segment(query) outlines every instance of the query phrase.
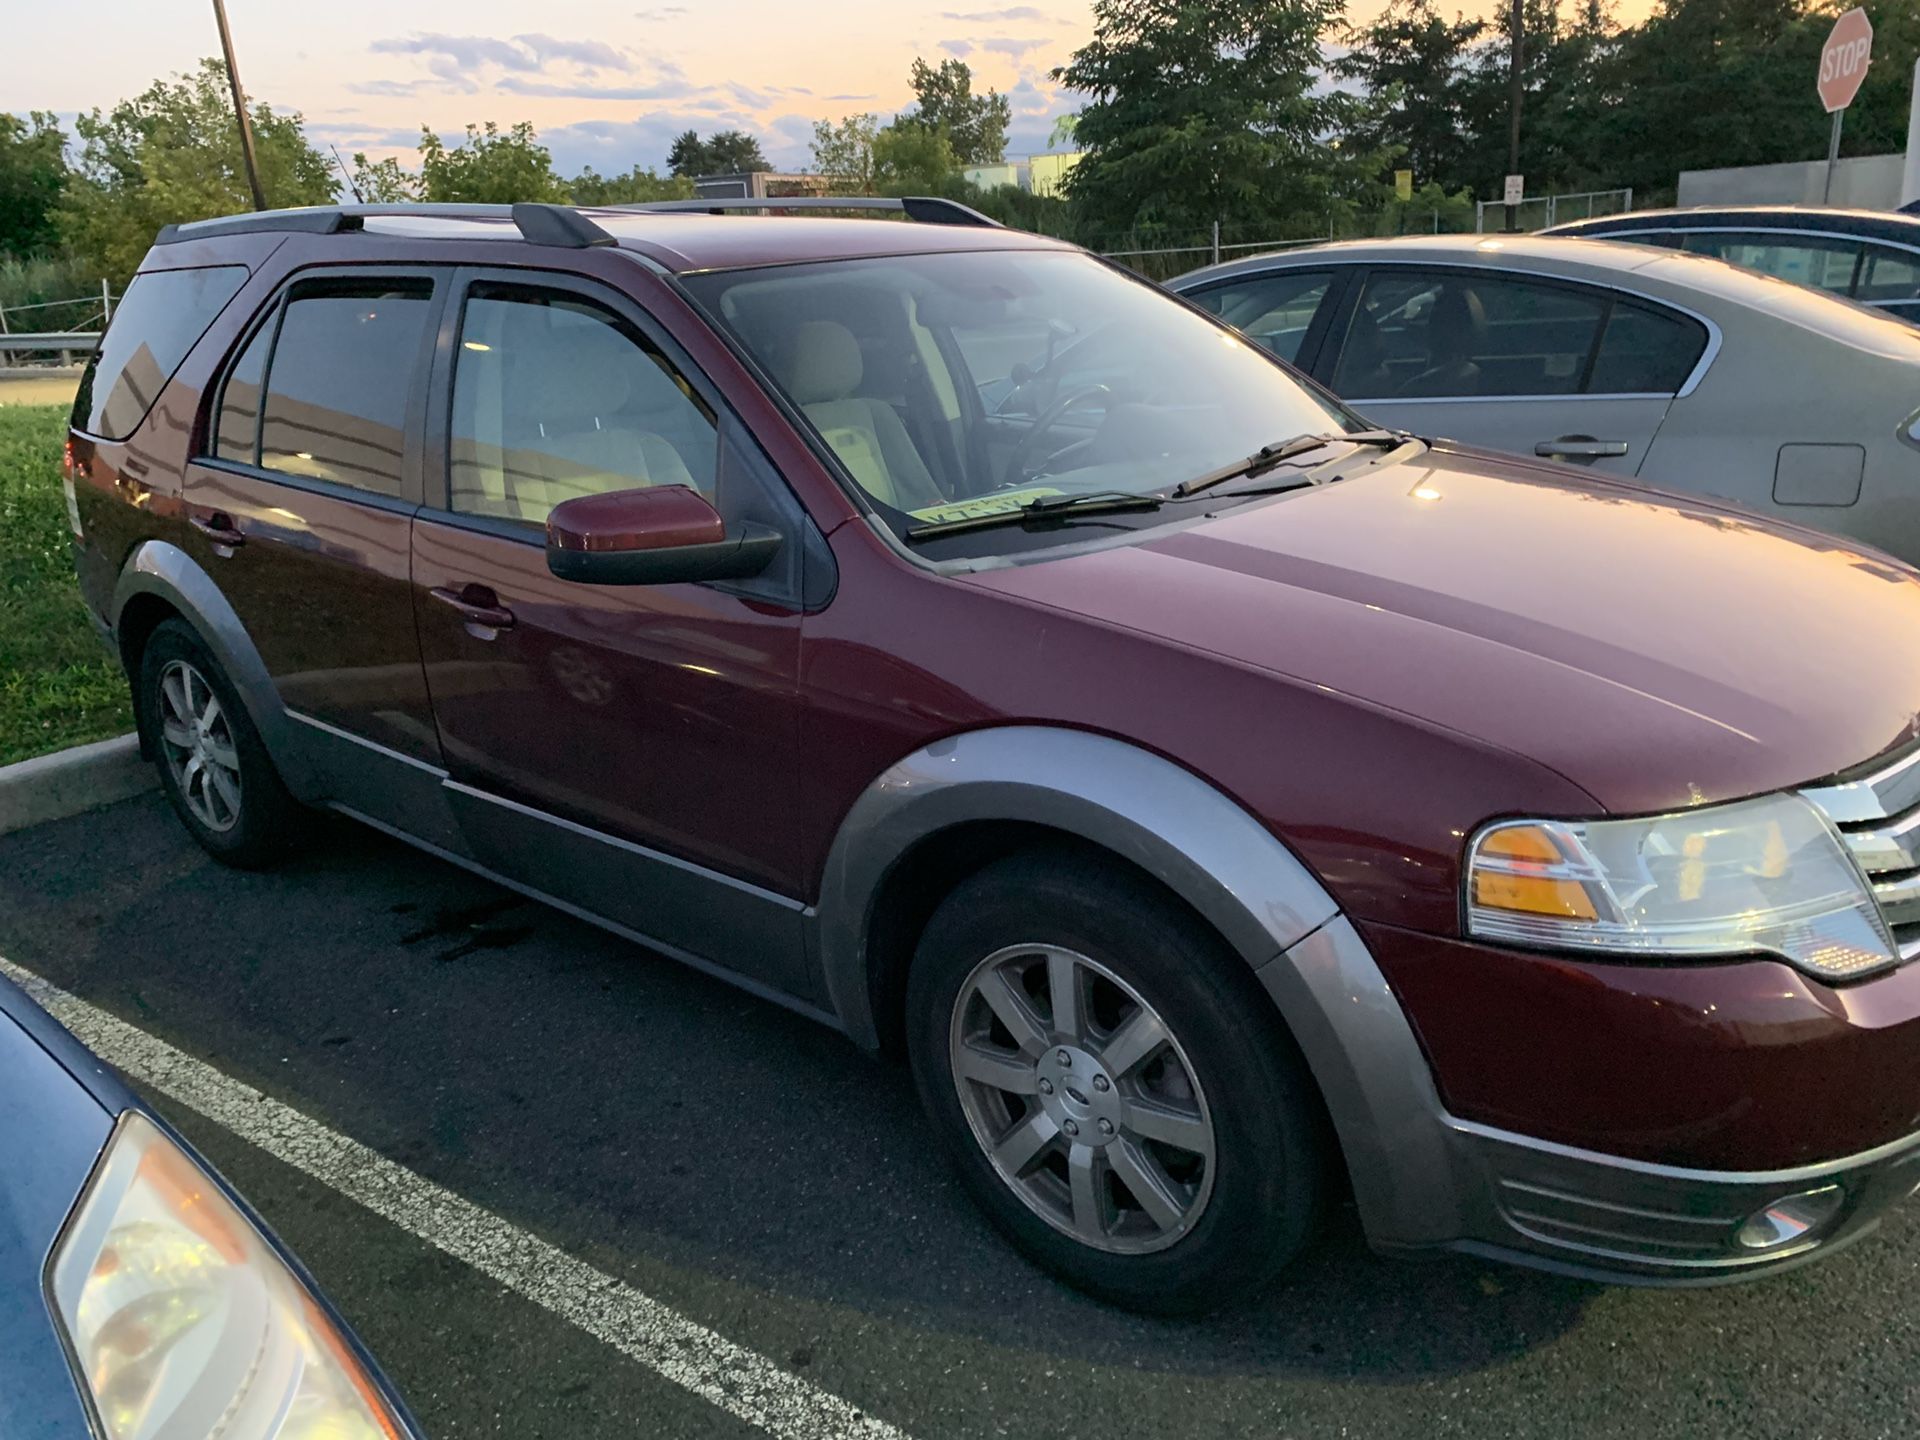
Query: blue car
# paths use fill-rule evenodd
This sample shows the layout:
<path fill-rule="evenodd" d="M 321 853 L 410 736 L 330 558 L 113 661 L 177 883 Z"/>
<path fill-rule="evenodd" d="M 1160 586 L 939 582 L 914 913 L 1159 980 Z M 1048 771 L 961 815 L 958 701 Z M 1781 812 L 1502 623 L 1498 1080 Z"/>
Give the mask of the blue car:
<path fill-rule="evenodd" d="M 9 981 L 0 977 L 0 1436 L 10 1440 L 166 1440 L 214 1435 L 233 1440 L 417 1440 L 419 1431 L 373 1361 L 301 1267 L 237 1194 L 102 1062 Z"/>

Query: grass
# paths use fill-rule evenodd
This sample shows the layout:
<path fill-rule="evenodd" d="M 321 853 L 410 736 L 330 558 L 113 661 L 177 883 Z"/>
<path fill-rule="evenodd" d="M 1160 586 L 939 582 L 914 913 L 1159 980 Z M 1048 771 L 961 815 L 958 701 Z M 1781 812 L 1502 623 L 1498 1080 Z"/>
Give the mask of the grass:
<path fill-rule="evenodd" d="M 60 468 L 67 410 L 61 406 L 0 407 L 0 765 L 119 734 L 132 729 L 128 688 L 120 668 L 98 640 L 81 601 L 75 580 Z"/>

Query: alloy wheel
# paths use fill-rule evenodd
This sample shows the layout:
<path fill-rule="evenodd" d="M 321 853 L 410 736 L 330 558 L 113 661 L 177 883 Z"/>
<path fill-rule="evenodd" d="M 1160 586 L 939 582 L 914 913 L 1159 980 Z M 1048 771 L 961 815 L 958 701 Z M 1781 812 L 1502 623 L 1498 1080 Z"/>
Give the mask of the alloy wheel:
<path fill-rule="evenodd" d="M 211 831 L 227 832 L 239 822 L 241 806 L 240 762 L 231 726 L 220 700 L 203 675 L 188 661 L 170 660 L 161 671 L 159 690 L 161 747 L 166 764 L 190 813 Z"/>
<path fill-rule="evenodd" d="M 1034 944 L 1006 947 L 979 961 L 959 990 L 950 1027 L 950 1068 L 968 1125 L 999 1176 L 1032 1210 L 1061 1232 L 1092 1248 L 1135 1255 L 1164 1249 L 1189 1232 L 1205 1210 L 1213 1186 L 1216 1142 L 1211 1113 L 1192 1065 L 1166 1021 L 1125 981 L 1087 956 L 1057 946 Z"/>

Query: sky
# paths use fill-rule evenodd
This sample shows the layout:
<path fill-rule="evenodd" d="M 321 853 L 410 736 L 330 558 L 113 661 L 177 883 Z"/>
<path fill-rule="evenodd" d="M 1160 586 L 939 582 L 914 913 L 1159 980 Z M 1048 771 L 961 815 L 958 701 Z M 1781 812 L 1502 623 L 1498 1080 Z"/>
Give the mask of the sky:
<path fill-rule="evenodd" d="M 302 113 L 314 142 L 411 161 L 422 124 L 454 140 L 468 122 L 531 120 L 565 175 L 589 165 L 606 175 L 641 165 L 664 170 L 667 147 L 681 130 L 747 129 L 780 169 L 806 165 L 813 120 L 870 110 L 884 118 L 913 101 L 907 75 L 913 58 L 963 57 L 973 69 L 976 91 L 995 88 L 1012 100 L 1009 156 L 1045 151 L 1054 121 L 1075 106 L 1046 76 L 1092 34 L 1089 0 L 902 0 L 539 0 L 331 0 L 317 7 L 278 0 L 226 0 L 243 80 L 252 99 Z M 5 0 L 0 6 L 0 109 L 61 114 L 111 105 L 219 50 L 210 0 L 93 0 L 84 6 Z M 1622 19 L 1638 19 L 1652 0 L 1618 0 Z M 1385 0 L 1350 0 L 1350 15 L 1365 20 Z M 1494 0 L 1463 0 L 1457 8 L 1483 14 Z"/>

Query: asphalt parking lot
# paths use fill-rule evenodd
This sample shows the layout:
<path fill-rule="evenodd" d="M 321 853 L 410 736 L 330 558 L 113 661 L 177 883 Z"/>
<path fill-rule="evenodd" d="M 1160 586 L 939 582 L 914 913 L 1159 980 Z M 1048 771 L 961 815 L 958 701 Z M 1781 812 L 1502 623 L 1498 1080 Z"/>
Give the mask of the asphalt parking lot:
<path fill-rule="evenodd" d="M 1462 1260 L 1388 1263 L 1367 1253 L 1349 1215 L 1336 1215 L 1322 1249 L 1253 1310 L 1179 1324 L 1142 1320 L 1088 1302 L 1026 1267 L 979 1220 L 931 1154 L 905 1072 L 866 1060 L 834 1033 L 359 828 L 328 824 L 308 855 L 267 876 L 230 873 L 204 858 L 153 796 L 0 839 L 0 955 L 354 1140 L 768 1360 L 801 1388 L 825 1392 L 919 1440 L 988 1436 L 1885 1436 L 1911 1434 L 1920 1397 L 1920 1230 L 1909 1213 L 1832 1262 L 1752 1286 L 1683 1293 L 1615 1290 Z M 756 1433 L 734 1407 L 714 1403 L 193 1111 L 160 1104 L 301 1255 L 437 1436 L 718 1436 Z"/>

